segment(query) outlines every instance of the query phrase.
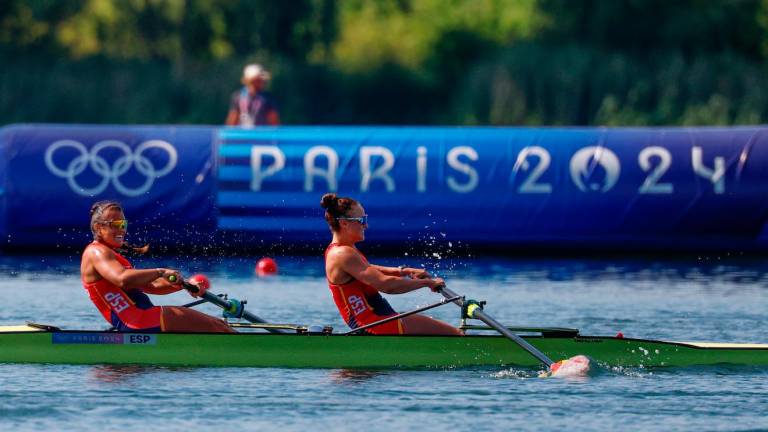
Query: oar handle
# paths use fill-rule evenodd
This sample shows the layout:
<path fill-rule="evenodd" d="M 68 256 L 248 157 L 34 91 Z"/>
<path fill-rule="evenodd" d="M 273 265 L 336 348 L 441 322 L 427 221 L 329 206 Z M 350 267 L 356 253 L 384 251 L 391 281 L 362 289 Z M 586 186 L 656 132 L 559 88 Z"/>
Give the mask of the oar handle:
<path fill-rule="evenodd" d="M 548 368 L 554 363 L 550 358 L 519 336 L 511 332 L 503 325 L 485 313 L 479 305 L 475 304 L 475 307 L 467 309 L 469 317 L 479 319 L 503 335 L 517 344 L 539 360 Z M 464 309 L 467 300 L 463 297 L 458 295 L 444 285 L 440 285 L 435 289 L 446 298 Z"/>
<path fill-rule="evenodd" d="M 436 292 L 442 294 L 446 299 L 450 299 L 458 297 L 458 299 L 452 300 L 456 305 L 463 306 L 464 300 L 463 296 L 461 296 L 449 289 L 445 284 L 441 284 L 435 288 Z"/>

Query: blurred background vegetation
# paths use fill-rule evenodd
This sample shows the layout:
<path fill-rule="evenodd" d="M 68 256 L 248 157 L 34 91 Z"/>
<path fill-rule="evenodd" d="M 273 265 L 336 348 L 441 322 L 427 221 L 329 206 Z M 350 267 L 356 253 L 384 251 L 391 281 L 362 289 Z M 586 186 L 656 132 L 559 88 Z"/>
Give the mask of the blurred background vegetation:
<path fill-rule="evenodd" d="M 768 113 L 768 0 L 449 0 L 0 0 L 0 125 L 16 122 L 55 122 L 149 124 L 222 124 L 231 94 L 238 86 L 243 64 L 261 62 L 273 73 L 271 89 L 279 102 L 284 124 L 549 125 L 716 125 L 765 123 Z"/>

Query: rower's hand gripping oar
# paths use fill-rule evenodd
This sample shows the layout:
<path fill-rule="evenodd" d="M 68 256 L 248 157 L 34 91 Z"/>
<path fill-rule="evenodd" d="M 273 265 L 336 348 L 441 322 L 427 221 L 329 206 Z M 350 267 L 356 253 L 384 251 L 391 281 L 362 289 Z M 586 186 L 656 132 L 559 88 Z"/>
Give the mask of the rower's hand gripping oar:
<path fill-rule="evenodd" d="M 547 372 L 541 376 L 567 375 L 571 376 L 580 375 L 585 375 L 589 370 L 589 359 L 584 356 L 576 356 L 570 359 L 557 362 L 553 362 L 550 358 L 519 336 L 511 332 L 503 325 L 487 314 L 482 308 L 481 304 L 472 300 L 468 300 L 449 289 L 444 284 L 434 289 L 447 299 L 451 300 L 463 309 L 468 317 L 480 320 L 514 342 L 541 362 L 547 368 Z M 571 364 L 566 369 L 561 366 Z"/>
<path fill-rule="evenodd" d="M 200 297 L 213 304 L 223 309 L 226 317 L 235 318 L 243 318 L 253 323 L 268 323 L 265 320 L 249 312 L 244 309 L 244 301 L 240 301 L 233 299 L 226 300 L 206 290 Z M 181 283 L 182 287 L 192 293 L 196 294 L 200 291 L 198 286 L 182 278 Z M 285 333 L 278 329 L 266 329 L 272 333 Z M 175 276 L 171 275 L 169 278 L 170 283 L 176 283 Z"/>

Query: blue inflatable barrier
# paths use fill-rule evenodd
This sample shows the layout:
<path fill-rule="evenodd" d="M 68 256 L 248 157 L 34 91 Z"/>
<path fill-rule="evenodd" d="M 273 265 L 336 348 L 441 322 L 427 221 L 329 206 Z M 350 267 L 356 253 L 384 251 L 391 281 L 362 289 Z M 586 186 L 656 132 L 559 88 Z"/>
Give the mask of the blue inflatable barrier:
<path fill-rule="evenodd" d="M 194 237 L 214 232 L 216 224 L 214 207 L 215 173 L 211 145 L 216 129 L 209 127 L 162 127 L 19 125 L 3 128 L 0 134 L 2 150 L 4 200 L 1 214 L 5 222 L 2 233 L 5 247 L 54 247 L 85 244 L 91 236 L 89 226 L 89 210 L 92 203 L 104 199 L 116 199 L 123 203 L 126 212 L 132 223 L 130 232 L 139 240 L 154 239 L 158 241 L 194 241 Z"/>
<path fill-rule="evenodd" d="M 19 125 L 3 128 L 0 137 L 3 154 L 0 181 L 0 231 L 6 247 L 81 245 L 88 238 L 87 218 L 89 205 L 97 199 L 117 199 L 125 204 L 134 236 L 156 242 L 178 242 L 227 248 L 295 247 L 321 249 L 330 237 L 319 206 L 321 195 L 330 191 L 360 199 L 370 217 L 369 242 L 388 245 L 465 244 L 475 248 L 520 249 L 530 246 L 611 249 L 766 250 L 766 201 L 763 192 L 768 181 L 768 145 L 763 127 L 701 128 L 280 127 L 253 128 Z"/>
<path fill-rule="evenodd" d="M 323 241 L 328 235 L 318 209 L 320 195 L 328 190 L 352 196 L 363 202 L 370 219 L 369 238 L 384 242 L 440 237 L 473 245 L 517 248 L 528 245 L 541 246 L 633 249 L 666 247 L 701 248 L 753 247 L 764 242 L 765 210 L 763 195 L 768 159 L 763 127 L 670 129 L 541 128 L 352 128 L 297 127 L 254 130 L 223 129 L 219 133 L 218 225 L 221 230 L 249 231 L 290 241 Z"/>

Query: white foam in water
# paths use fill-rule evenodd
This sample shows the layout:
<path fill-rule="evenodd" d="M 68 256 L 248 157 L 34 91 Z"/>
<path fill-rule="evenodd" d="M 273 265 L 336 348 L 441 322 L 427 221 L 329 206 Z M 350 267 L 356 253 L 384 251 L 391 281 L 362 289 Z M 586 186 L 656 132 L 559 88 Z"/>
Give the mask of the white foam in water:
<path fill-rule="evenodd" d="M 497 379 L 525 379 L 534 378 L 538 376 L 540 373 L 532 370 L 510 369 L 506 369 L 490 374 L 489 377 Z"/>

